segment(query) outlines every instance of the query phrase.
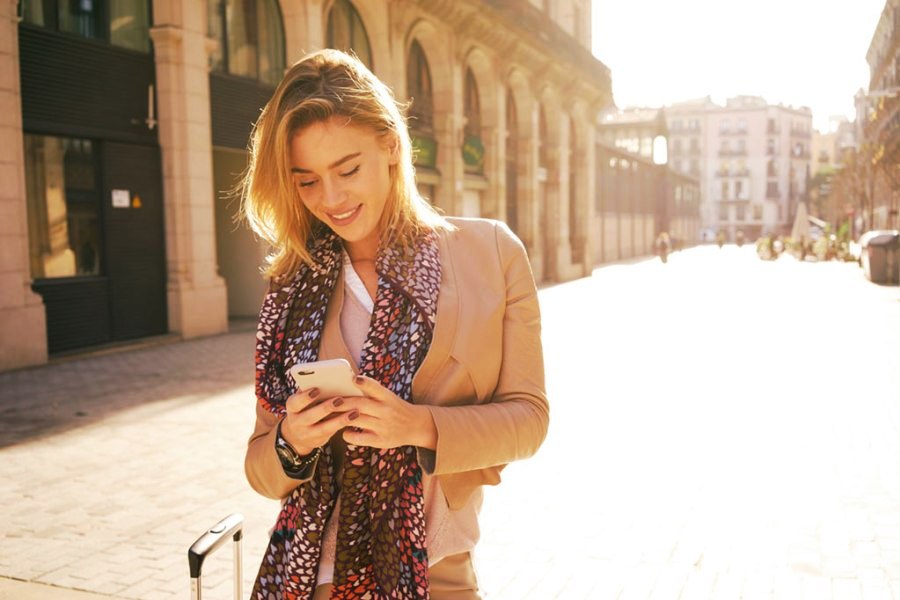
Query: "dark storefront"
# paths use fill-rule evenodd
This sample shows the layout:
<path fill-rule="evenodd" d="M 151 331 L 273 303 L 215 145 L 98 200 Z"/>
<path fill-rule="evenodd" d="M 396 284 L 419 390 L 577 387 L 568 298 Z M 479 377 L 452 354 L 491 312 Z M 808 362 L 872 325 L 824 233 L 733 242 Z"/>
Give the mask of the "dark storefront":
<path fill-rule="evenodd" d="M 165 248 L 161 162 L 154 112 L 154 66 L 149 37 L 149 2 L 101 3 L 70 3 L 61 1 L 22 2 L 23 20 L 19 30 L 22 103 L 30 262 L 34 291 L 42 296 L 46 307 L 49 352 L 53 353 L 97 344 L 163 333 L 167 330 Z"/>

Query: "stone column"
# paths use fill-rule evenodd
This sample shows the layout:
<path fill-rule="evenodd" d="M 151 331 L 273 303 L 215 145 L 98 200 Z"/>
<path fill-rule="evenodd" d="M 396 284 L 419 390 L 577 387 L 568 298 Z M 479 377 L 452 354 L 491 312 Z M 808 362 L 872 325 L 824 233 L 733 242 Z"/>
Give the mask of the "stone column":
<path fill-rule="evenodd" d="M 156 57 L 156 85 L 164 181 L 169 329 L 187 338 L 228 331 L 226 289 L 223 279 L 218 275 L 215 246 L 210 106 L 205 3 L 159 0 L 153 4 L 157 24 L 151 31 Z"/>
<path fill-rule="evenodd" d="M 0 0 L 0 179 L 3 183 L 0 187 L 0 333 L 0 371 L 47 362 L 47 342 L 45 310 L 41 297 L 31 291 L 31 281 L 24 168 L 21 96 L 19 72 L 18 25 L 15 0 Z"/>

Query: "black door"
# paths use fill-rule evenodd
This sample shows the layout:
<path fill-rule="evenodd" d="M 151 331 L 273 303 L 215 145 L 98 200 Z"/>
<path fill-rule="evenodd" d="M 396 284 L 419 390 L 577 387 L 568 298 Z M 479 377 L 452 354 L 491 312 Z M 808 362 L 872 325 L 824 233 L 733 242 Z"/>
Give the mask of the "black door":
<path fill-rule="evenodd" d="M 106 263 L 108 267 L 112 337 L 117 340 L 160 334 L 167 331 L 165 250 L 162 181 L 159 148 L 151 146 L 107 142 L 103 144 L 102 162 L 106 247 Z"/>

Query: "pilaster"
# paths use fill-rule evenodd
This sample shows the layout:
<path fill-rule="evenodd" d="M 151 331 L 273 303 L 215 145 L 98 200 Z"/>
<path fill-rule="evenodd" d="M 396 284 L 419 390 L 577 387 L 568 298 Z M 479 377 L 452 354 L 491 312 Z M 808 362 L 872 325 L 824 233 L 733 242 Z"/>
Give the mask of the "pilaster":
<path fill-rule="evenodd" d="M 151 31 L 156 57 L 157 95 L 166 215 L 167 286 L 169 329 L 187 338 L 227 331 L 227 305 L 225 284 L 217 272 L 215 241 L 209 82 L 205 14 L 196 8 L 203 3 L 173 2 L 157 1 L 153 6 L 160 17 Z"/>
<path fill-rule="evenodd" d="M 23 134 L 19 67 L 17 2 L 10 0 L 2 0 L 0 4 L 0 180 L 3 184 L 0 188 L 0 329 L 3 333 L 0 343 L 0 370 L 7 370 L 46 362 L 48 357 L 45 310 L 41 297 L 32 291 L 29 255 L 26 194 L 24 180 Z"/>

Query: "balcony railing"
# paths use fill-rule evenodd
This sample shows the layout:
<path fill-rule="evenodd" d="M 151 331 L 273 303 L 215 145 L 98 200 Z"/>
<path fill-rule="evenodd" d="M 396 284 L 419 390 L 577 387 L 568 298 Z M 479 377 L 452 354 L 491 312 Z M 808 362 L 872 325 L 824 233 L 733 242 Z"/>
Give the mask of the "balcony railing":
<path fill-rule="evenodd" d="M 726 170 L 720 169 L 716 170 L 715 175 L 717 177 L 748 177 L 750 173 L 749 169 L 746 168 L 742 169 L 736 169 Z"/>

